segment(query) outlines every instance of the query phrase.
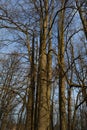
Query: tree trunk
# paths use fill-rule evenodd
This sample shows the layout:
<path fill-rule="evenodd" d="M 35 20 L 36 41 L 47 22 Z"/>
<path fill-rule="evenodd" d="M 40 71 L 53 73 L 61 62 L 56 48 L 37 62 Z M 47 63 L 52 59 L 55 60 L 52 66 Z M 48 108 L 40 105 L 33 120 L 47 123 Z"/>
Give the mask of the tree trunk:
<path fill-rule="evenodd" d="M 68 93 L 68 130 L 71 130 L 71 114 L 72 116 L 71 109 L 71 103 L 72 105 L 71 99 L 72 101 L 71 96 L 71 88 L 69 88 Z"/>
<path fill-rule="evenodd" d="M 64 58 L 64 54 L 65 50 L 63 49 L 65 49 L 64 45 L 65 47 L 64 42 L 64 18 L 65 10 L 63 9 L 59 14 L 58 20 L 59 18 L 58 25 L 59 32 L 58 47 L 58 57 L 59 71 L 59 106 L 60 120 L 60 130 L 66 130 L 66 102 L 65 93 L 66 89 L 65 91 L 66 86 L 65 83 L 64 71 L 65 65 Z M 61 8 L 64 8 L 64 1 L 62 1 L 61 4 L 62 5 Z"/>
<path fill-rule="evenodd" d="M 28 99 L 26 107 L 27 114 L 25 127 L 26 129 L 27 130 L 33 130 L 34 128 L 34 98 L 35 84 L 34 77 L 35 79 L 35 74 L 34 70 L 35 72 L 34 65 L 34 36 L 33 34 L 32 47 L 32 54 L 31 58 L 30 55 L 29 53 L 29 57 L 31 68 L 30 72 L 31 71 L 30 83 L 28 95 Z M 28 54 L 29 52 L 30 54 L 30 49 L 29 44 L 28 42 Z"/>
<path fill-rule="evenodd" d="M 38 130 L 49 130 L 50 121 L 49 117 L 50 118 L 49 110 L 50 106 L 50 98 L 49 100 L 50 92 L 50 88 L 48 91 L 47 82 L 47 60 L 46 49 L 47 33 L 48 27 L 47 29 L 48 25 L 48 1 L 46 0 L 44 0 L 44 4 L 45 10 L 44 17 L 42 16 L 41 15 L 40 24 L 41 33 L 40 36 L 41 34 L 40 39 L 40 57 L 39 61 L 40 60 L 39 64 L 40 68 L 39 72 L 40 74 L 40 78 L 39 82 L 40 80 L 39 87 L 39 104 L 38 119 L 39 119 Z"/>

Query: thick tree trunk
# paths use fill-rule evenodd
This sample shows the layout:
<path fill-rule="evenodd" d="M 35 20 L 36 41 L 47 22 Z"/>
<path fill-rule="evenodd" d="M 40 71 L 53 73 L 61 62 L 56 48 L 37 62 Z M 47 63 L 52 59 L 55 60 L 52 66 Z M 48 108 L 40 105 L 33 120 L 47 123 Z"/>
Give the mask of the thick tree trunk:
<path fill-rule="evenodd" d="M 46 47 L 47 38 L 48 22 L 48 1 L 46 0 L 44 0 L 44 4 L 45 10 L 44 17 L 41 16 L 41 21 L 40 21 L 41 23 L 40 27 L 41 31 L 40 42 L 40 60 L 39 64 L 40 68 L 39 72 L 40 74 L 40 78 L 39 82 L 40 80 L 39 87 L 39 106 L 38 117 L 39 119 L 38 130 L 49 130 L 50 121 L 49 117 L 50 119 L 50 109 L 49 111 L 50 107 L 50 98 L 49 100 L 50 94 L 50 88 L 48 91 L 47 82 L 47 62 Z"/>

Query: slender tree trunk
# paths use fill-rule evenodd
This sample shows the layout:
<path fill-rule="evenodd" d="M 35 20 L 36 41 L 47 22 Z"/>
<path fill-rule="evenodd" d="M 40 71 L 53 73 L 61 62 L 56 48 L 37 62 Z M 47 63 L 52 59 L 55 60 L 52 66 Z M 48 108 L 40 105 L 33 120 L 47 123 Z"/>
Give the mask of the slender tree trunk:
<path fill-rule="evenodd" d="M 64 19 L 65 15 L 64 17 L 65 11 L 64 9 L 60 12 L 58 19 L 59 19 L 58 24 L 59 34 L 58 49 L 58 56 L 59 70 L 59 106 L 60 120 L 60 130 L 66 130 L 66 101 L 65 94 L 66 88 L 65 90 L 66 86 L 65 83 L 64 70 L 65 66 L 64 57 L 65 50 L 63 49 L 65 49 L 64 45 L 65 47 L 64 42 Z M 62 5 L 61 8 L 64 8 L 64 4 L 64 0 L 62 0 L 61 5 Z"/>
<path fill-rule="evenodd" d="M 74 130 L 75 128 L 76 117 L 77 109 L 76 107 L 78 103 L 79 93 L 78 93 L 75 105 L 74 111 L 73 115 L 72 126 L 71 130 Z"/>
<path fill-rule="evenodd" d="M 52 10 L 51 15 L 49 18 L 49 23 L 48 38 L 48 47 L 47 62 L 47 94 L 48 102 L 49 116 L 49 124 L 50 122 L 49 130 L 52 130 L 53 128 L 53 105 L 52 107 L 53 103 L 53 101 L 51 105 L 51 97 L 52 83 L 52 30 L 51 26 L 52 22 L 53 10 L 54 12 L 53 8 L 54 10 L 54 0 L 52 0 L 52 8 L 51 12 Z"/>
<path fill-rule="evenodd" d="M 69 88 L 68 93 L 68 130 L 71 130 L 71 114 L 72 116 L 71 110 L 71 106 L 72 102 L 70 101 L 72 101 L 71 96 L 71 88 Z"/>
<path fill-rule="evenodd" d="M 29 42 L 28 44 L 28 48 L 29 58 L 31 66 L 31 71 L 30 69 L 31 72 L 30 83 L 28 95 L 28 99 L 26 107 L 27 114 L 25 128 L 27 130 L 33 130 L 34 124 L 34 97 L 35 85 L 34 76 L 35 78 L 35 74 L 34 70 L 35 72 L 34 65 L 34 36 L 33 34 L 32 47 L 32 55 L 30 58 L 30 51 Z"/>
<path fill-rule="evenodd" d="M 48 39 L 49 41 L 48 45 L 49 43 L 48 47 L 48 51 L 47 64 L 47 103 L 48 107 L 49 119 L 50 125 L 49 123 L 50 127 L 49 125 L 49 130 L 51 129 L 51 114 L 53 114 L 49 112 L 51 112 L 51 90 L 52 86 L 51 88 L 52 82 L 51 83 L 52 79 L 52 50 L 51 52 L 52 48 L 52 44 L 51 37 L 52 39 L 51 32 L 50 30 L 49 39 Z"/>
<path fill-rule="evenodd" d="M 39 49 L 38 44 L 38 40 L 36 43 L 36 54 L 35 52 L 36 56 L 35 58 L 36 60 L 36 70 L 38 70 L 38 72 L 35 79 L 36 80 L 35 87 L 35 105 L 34 118 L 34 130 L 38 130 L 38 107 L 39 103 L 38 98 L 38 94 L 39 82 L 40 76 L 39 78 L 39 73 L 38 60 L 38 51 Z"/>

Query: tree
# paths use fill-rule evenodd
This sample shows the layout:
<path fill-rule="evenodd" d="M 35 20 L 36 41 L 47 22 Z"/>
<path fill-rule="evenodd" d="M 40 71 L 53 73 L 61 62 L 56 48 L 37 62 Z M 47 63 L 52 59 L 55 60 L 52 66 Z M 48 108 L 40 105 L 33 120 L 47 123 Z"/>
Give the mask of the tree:
<path fill-rule="evenodd" d="M 15 0 L 13 3 L 13 0 L 8 1 L 4 0 L 4 1 L 1 0 L 0 7 L 0 25 L 1 29 L 0 38 L 0 95 L 0 102 L 1 106 L 0 110 L 1 124 L 2 130 L 6 128 L 6 126 L 9 130 L 8 125 L 15 125 L 16 129 L 37 130 L 51 130 L 55 129 L 66 130 L 85 128 L 85 124 L 86 120 L 82 121 L 83 116 L 80 112 L 86 113 L 85 108 L 86 108 L 87 94 L 86 90 L 87 86 L 86 84 L 87 80 L 86 75 L 87 70 L 86 69 L 86 54 L 87 52 L 85 39 L 86 33 L 86 21 L 85 17 L 86 13 L 86 2 L 81 0 L 80 1 L 76 0 L 75 1 L 69 0 L 43 0 L 23 0 L 19 1 Z M 12 115 L 16 123 L 10 122 Z M 6 108 L 4 107 L 7 106 L 6 110 L 3 111 L 2 107 Z M 81 117 L 78 121 L 78 119 L 81 115 Z M 78 19 L 78 25 L 77 22 L 77 17 Z M 16 50 L 16 53 L 13 51 Z M 84 106 L 84 109 L 81 107 Z M 4 56 L 3 58 L 2 53 Z"/>
<path fill-rule="evenodd" d="M 59 34 L 58 41 L 58 58 L 59 72 L 59 105 L 60 119 L 60 130 L 66 130 L 66 104 L 65 91 L 66 87 L 65 89 L 65 81 L 66 83 L 64 73 L 65 64 L 64 57 L 65 50 L 64 35 L 64 21 L 65 15 L 64 17 L 65 13 L 65 9 L 64 9 L 63 8 L 66 6 L 65 1 L 61 1 L 61 10 L 62 8 L 63 9 L 60 13 L 59 14 L 58 20 L 59 18 L 58 25 L 58 34 L 59 32 L 58 36 Z"/>

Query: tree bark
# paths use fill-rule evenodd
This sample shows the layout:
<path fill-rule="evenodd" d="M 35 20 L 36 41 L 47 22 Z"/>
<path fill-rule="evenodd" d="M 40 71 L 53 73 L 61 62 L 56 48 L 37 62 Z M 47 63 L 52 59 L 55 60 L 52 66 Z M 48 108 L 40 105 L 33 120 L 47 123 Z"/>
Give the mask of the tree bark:
<path fill-rule="evenodd" d="M 49 97 L 50 95 L 50 88 L 48 91 L 47 82 L 47 62 L 46 47 L 47 38 L 48 24 L 48 0 L 44 0 L 44 8 L 43 8 L 44 16 L 41 16 L 40 19 L 40 26 L 41 32 L 40 36 L 41 34 L 40 39 L 40 60 L 39 58 L 40 62 L 39 61 L 40 71 L 39 69 L 40 76 L 39 91 L 39 104 L 38 119 L 39 119 L 38 130 L 49 130 L 50 120 L 49 118 L 50 114 L 49 115 L 50 101 Z M 45 11 L 44 9 L 45 8 Z"/>
<path fill-rule="evenodd" d="M 70 101 L 72 101 L 71 96 L 71 88 L 69 88 L 68 93 L 68 130 L 71 130 L 71 114 L 72 116 L 71 110 L 71 106 L 72 102 Z"/>
<path fill-rule="evenodd" d="M 65 83 L 64 70 L 65 66 L 64 57 L 65 50 L 64 37 L 64 19 L 65 15 L 64 17 L 65 13 L 65 9 L 63 9 L 59 14 L 58 20 L 59 18 L 58 25 L 59 36 L 58 39 L 59 37 L 58 42 L 58 57 L 59 71 L 59 106 L 60 120 L 60 130 L 66 130 L 66 101 L 65 94 L 66 88 L 65 90 L 66 86 Z M 61 8 L 64 8 L 64 0 L 62 0 L 61 3 Z"/>
<path fill-rule="evenodd" d="M 34 65 L 34 35 L 33 33 L 32 46 L 32 54 L 30 57 L 30 47 L 29 46 L 30 46 L 28 42 L 28 48 L 29 57 L 31 68 L 30 72 L 31 70 L 30 75 L 31 73 L 30 82 L 30 86 L 27 87 L 29 87 L 28 96 L 28 100 L 26 106 L 27 116 L 26 114 L 27 118 L 26 116 L 26 122 L 25 126 L 26 130 L 33 130 L 34 128 L 34 98 L 35 84 L 35 74 L 34 70 L 35 72 Z"/>

